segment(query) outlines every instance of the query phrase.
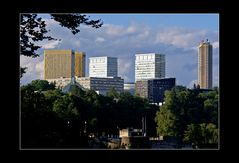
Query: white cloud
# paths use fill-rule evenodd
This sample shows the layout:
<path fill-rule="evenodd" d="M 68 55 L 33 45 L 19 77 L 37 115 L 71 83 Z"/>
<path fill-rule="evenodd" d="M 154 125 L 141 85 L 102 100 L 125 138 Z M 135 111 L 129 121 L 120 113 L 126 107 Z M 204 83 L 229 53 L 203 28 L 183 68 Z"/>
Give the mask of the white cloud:
<path fill-rule="evenodd" d="M 156 36 L 155 43 L 171 44 L 174 46 L 184 48 L 195 48 L 201 40 L 211 35 L 210 32 L 203 29 L 199 30 L 200 29 L 189 29 L 183 28 L 173 27 L 171 28 L 165 28 L 158 31 Z M 213 40 L 214 38 L 216 36 L 213 36 Z"/>
<path fill-rule="evenodd" d="M 61 42 L 62 41 L 57 40 L 53 41 L 47 42 L 41 45 L 43 47 L 41 48 L 48 49 L 53 49 L 57 47 Z"/>
<path fill-rule="evenodd" d="M 212 43 L 213 48 L 219 48 L 219 41 L 216 41 Z"/>
<path fill-rule="evenodd" d="M 19 80 L 21 80 L 21 84 L 25 84 L 31 82 L 32 80 L 39 79 L 43 79 L 43 65 L 44 67 L 43 55 L 39 56 L 41 57 L 34 58 L 22 56 L 20 56 L 20 66 L 23 67 L 27 67 L 26 73 L 24 75 L 23 73 L 23 77 Z"/>
<path fill-rule="evenodd" d="M 126 29 L 126 33 L 132 34 L 130 33 L 135 33 L 137 29 L 135 25 L 132 25 L 127 28 Z"/>
<path fill-rule="evenodd" d="M 40 79 L 43 79 L 44 63 L 44 60 L 36 64 L 35 68 L 36 72 L 40 75 Z"/>
<path fill-rule="evenodd" d="M 105 39 L 101 37 L 97 37 L 95 41 L 95 42 L 99 42 L 100 43 L 105 41 Z"/>
<path fill-rule="evenodd" d="M 195 79 L 191 81 L 187 87 L 189 88 L 193 88 L 195 83 L 197 86 L 198 83 L 196 79 Z"/>
<path fill-rule="evenodd" d="M 109 24 L 105 24 L 103 27 L 105 30 L 106 34 L 108 34 L 110 36 L 118 36 L 124 34 L 124 31 L 123 26 Z"/>
<path fill-rule="evenodd" d="M 118 59 L 118 69 L 119 73 L 118 71 L 118 76 L 120 76 L 126 80 L 124 81 L 128 81 L 130 77 L 128 75 L 128 71 L 131 70 L 132 70 L 132 63 L 131 63 L 132 61 L 125 59 Z"/>

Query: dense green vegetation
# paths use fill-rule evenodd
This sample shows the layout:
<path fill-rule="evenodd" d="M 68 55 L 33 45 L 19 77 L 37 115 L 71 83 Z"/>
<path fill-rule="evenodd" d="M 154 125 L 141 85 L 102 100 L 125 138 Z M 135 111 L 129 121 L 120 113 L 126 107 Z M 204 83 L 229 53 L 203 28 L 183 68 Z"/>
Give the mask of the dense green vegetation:
<path fill-rule="evenodd" d="M 155 136 L 156 134 L 156 123 L 153 121 L 158 107 L 153 105 L 148 104 L 147 100 L 134 96 L 127 92 L 119 94 L 113 89 L 106 95 L 108 96 L 99 95 L 93 90 L 84 91 L 74 87 L 69 94 L 62 93 L 60 90 L 56 89 L 46 81 L 42 80 L 35 80 L 29 84 L 21 87 L 21 144 L 23 148 L 43 148 L 50 147 L 48 148 L 66 147 L 87 148 L 87 135 L 92 134 L 96 136 L 118 135 L 119 129 L 129 127 L 138 128 L 142 128 L 142 117 L 147 116 L 147 125 L 148 135 Z"/>
<path fill-rule="evenodd" d="M 119 94 L 113 89 L 105 96 L 99 95 L 93 90 L 83 91 L 76 87 L 71 89 L 71 93 L 64 93 L 58 89 L 55 89 L 54 85 L 42 80 L 35 80 L 29 84 L 21 87 L 21 146 L 27 148 L 56 148 L 60 147 L 73 148 L 87 148 L 88 144 L 87 139 L 88 135 L 94 135 L 98 137 L 112 135 L 118 135 L 120 129 L 129 127 L 138 128 L 142 128 L 142 117 L 147 117 L 147 136 L 155 136 L 157 135 L 176 138 L 177 145 L 178 149 L 187 143 L 193 144 L 194 148 L 217 148 L 218 140 L 218 89 L 206 92 L 204 92 L 198 88 L 190 89 L 180 86 L 176 86 L 170 91 L 165 91 L 165 102 L 162 106 L 150 105 L 147 100 L 134 96 L 127 92 Z"/>
<path fill-rule="evenodd" d="M 165 103 L 161 106 L 159 111 L 156 114 L 155 120 L 157 124 L 157 134 L 162 136 L 169 137 L 175 137 L 177 140 L 177 144 L 179 148 L 185 143 L 192 143 L 194 147 L 204 148 L 211 147 L 217 147 L 218 141 L 218 90 L 216 87 L 213 91 L 203 92 L 199 88 L 189 89 L 180 86 L 176 86 L 170 91 L 165 91 Z"/>

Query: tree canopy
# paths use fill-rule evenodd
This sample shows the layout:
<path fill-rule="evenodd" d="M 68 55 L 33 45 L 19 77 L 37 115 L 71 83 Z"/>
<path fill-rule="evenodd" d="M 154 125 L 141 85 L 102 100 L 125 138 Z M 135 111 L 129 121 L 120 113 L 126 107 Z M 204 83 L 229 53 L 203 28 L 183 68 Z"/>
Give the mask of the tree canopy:
<path fill-rule="evenodd" d="M 178 140 L 178 145 L 182 144 L 182 141 L 189 142 L 199 145 L 209 143 L 207 144 L 219 143 L 216 141 L 218 134 L 217 130 L 218 124 L 218 93 L 217 89 L 206 92 L 202 92 L 199 88 L 195 88 L 191 90 L 180 86 L 176 86 L 170 91 L 165 91 L 165 102 L 156 113 L 155 121 L 157 124 L 157 134 L 161 136 L 175 136 Z M 209 132 L 211 134 L 205 134 L 205 132 Z M 208 141 L 201 141 L 201 139 L 206 140 Z"/>
<path fill-rule="evenodd" d="M 28 84 L 21 87 L 21 119 L 22 123 L 21 127 L 22 131 L 22 141 L 21 143 L 23 147 L 76 147 L 80 148 L 87 147 L 86 135 L 92 134 L 98 136 L 98 137 L 106 135 L 117 135 L 120 129 L 128 127 L 138 128 L 142 128 L 142 117 L 147 117 L 147 135 L 156 136 L 156 125 L 154 121 L 155 114 L 157 110 L 157 107 L 149 105 L 147 100 L 132 95 L 128 93 L 123 93 L 117 94 L 118 100 L 115 100 L 114 97 L 97 94 L 94 90 L 75 90 L 80 88 L 77 87 L 71 90 L 73 92 L 65 93 L 62 92 L 58 89 L 50 89 L 47 85 L 51 85 L 43 81 L 35 80 Z"/>

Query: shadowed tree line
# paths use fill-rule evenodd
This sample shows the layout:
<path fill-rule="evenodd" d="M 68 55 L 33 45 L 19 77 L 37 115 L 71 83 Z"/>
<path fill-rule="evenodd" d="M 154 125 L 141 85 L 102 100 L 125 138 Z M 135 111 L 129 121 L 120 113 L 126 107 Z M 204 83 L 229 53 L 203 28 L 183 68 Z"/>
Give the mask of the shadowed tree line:
<path fill-rule="evenodd" d="M 106 96 L 99 95 L 93 90 L 83 91 L 76 87 L 72 89 L 70 93 L 63 93 L 47 82 L 43 80 L 35 80 L 29 84 L 21 87 L 21 146 L 24 148 L 59 148 L 57 147 L 65 148 L 88 148 L 87 137 L 90 134 L 97 136 L 118 135 L 119 129 L 129 127 L 138 128 L 142 128 L 142 117 L 147 116 L 147 135 L 156 136 L 156 124 L 154 121 L 155 114 L 159 107 L 148 104 L 148 101 L 137 96 L 134 96 L 127 92 L 118 94 L 113 88 Z"/>
<path fill-rule="evenodd" d="M 147 136 L 154 136 L 158 135 L 166 137 L 174 137 L 177 141 L 177 147 L 180 148 L 186 143 L 191 143 L 196 148 L 217 148 L 218 142 L 218 88 L 211 91 L 205 92 L 197 88 L 193 89 L 188 89 L 179 85 L 169 91 L 165 91 L 165 102 L 160 108 L 154 105 L 150 105 L 147 100 L 134 96 L 127 92 L 118 94 L 113 88 L 106 96 L 99 95 L 93 90 L 84 91 L 74 86 L 69 93 L 62 93 L 59 89 L 55 89 L 55 85 L 43 80 L 34 80 L 29 84 L 21 87 L 21 147 L 26 148 L 88 148 L 88 142 L 87 140 L 89 135 L 94 135 L 98 137 L 112 135 L 118 135 L 119 129 L 130 127 L 137 128 L 142 128 L 142 117 L 147 116 Z"/>
<path fill-rule="evenodd" d="M 218 127 L 218 100 L 219 96 L 217 87 L 210 91 L 203 91 L 198 87 L 194 87 L 194 89 L 188 89 L 184 87 L 180 86 L 176 86 L 170 91 L 165 91 L 165 102 L 157 113 L 155 119 L 157 126 L 157 134 L 163 136 L 168 137 L 172 137 L 176 138 L 178 147 L 182 147 L 183 143 L 192 143 L 194 148 L 218 148 L 218 134 L 219 136 Z"/>

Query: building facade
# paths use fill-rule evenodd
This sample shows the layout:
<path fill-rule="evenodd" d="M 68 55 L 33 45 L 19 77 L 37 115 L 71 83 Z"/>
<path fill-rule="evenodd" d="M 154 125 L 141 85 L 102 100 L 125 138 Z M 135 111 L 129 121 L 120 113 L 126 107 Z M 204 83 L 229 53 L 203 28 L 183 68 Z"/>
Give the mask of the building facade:
<path fill-rule="evenodd" d="M 100 77 L 75 77 L 75 82 L 81 86 L 85 89 L 91 89 L 95 90 L 98 94 L 106 95 L 108 91 L 109 92 L 113 87 L 118 93 L 122 93 L 124 90 L 124 79 L 123 79 L 119 77 L 100 78 L 98 78 Z M 71 78 L 58 78 L 56 79 L 48 79 L 48 82 L 52 82 L 56 84 L 56 87 L 62 89 L 71 82 Z"/>
<path fill-rule="evenodd" d="M 207 39 L 206 41 L 202 41 L 199 46 L 198 57 L 198 83 L 202 89 L 211 89 L 212 87 L 212 80 L 213 82 L 212 75 L 213 77 L 212 71 L 213 73 L 212 69 L 213 65 L 212 64 L 213 48 L 209 41 Z"/>
<path fill-rule="evenodd" d="M 86 57 L 85 52 L 75 52 L 75 76 L 80 77 L 85 77 L 85 68 L 86 60 L 85 62 Z"/>
<path fill-rule="evenodd" d="M 167 90 L 171 90 L 176 84 L 176 79 L 174 78 L 163 78 L 159 79 L 152 79 L 137 81 L 135 87 L 135 93 L 139 95 L 141 97 L 148 99 L 150 103 L 159 104 L 163 102 L 164 100 L 164 92 Z"/>
<path fill-rule="evenodd" d="M 44 78 L 45 80 L 50 79 L 54 79 L 63 77 L 64 78 L 70 78 L 73 76 L 85 76 L 85 53 L 83 52 L 76 52 L 73 50 L 44 50 Z"/>
<path fill-rule="evenodd" d="M 99 94 L 105 95 L 114 88 L 118 93 L 122 93 L 124 90 L 124 79 L 123 79 L 119 77 L 110 77 L 106 78 L 92 77 L 86 77 L 82 78 L 76 78 L 76 82 L 77 82 L 85 88 L 88 89 L 92 89 L 96 91 Z"/>
<path fill-rule="evenodd" d="M 160 78 L 164 78 L 165 76 L 165 55 L 163 54 L 149 53 L 145 53 L 147 54 L 136 54 L 135 57 L 135 81 L 144 80 L 142 79 Z"/>
<path fill-rule="evenodd" d="M 102 57 L 93 57 L 89 58 L 89 77 L 117 77 L 118 75 L 118 65 L 117 58 L 113 57 L 109 57 L 106 56 Z"/>

